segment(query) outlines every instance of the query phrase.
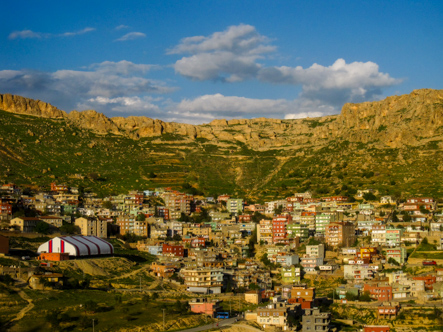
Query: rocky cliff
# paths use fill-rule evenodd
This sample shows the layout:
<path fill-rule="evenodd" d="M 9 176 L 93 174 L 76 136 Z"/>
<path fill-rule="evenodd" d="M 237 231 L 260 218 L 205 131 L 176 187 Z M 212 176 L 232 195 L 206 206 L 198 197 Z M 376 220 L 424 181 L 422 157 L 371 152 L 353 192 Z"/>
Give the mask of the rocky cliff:
<path fill-rule="evenodd" d="M 20 96 L 7 94 L 0 94 L 0 109 L 10 112 L 14 113 L 31 115 L 36 116 L 48 118 L 62 118 L 68 116 L 65 112 L 45 102 L 39 100 L 35 100 L 26 98 Z"/>
<path fill-rule="evenodd" d="M 194 125 L 160 121 L 162 120 L 131 116 L 126 118 L 120 117 L 109 118 L 102 114 L 92 110 L 79 112 L 74 110 L 68 114 L 47 103 L 7 94 L 0 96 L 0 109 L 10 112 L 52 118 L 64 118 L 78 126 L 100 134 L 110 133 L 129 137 L 133 139 L 160 136 L 164 134 L 182 135 L 185 139 L 193 140 L 197 138 L 207 139 L 216 143 L 220 141 L 237 141 L 245 143 L 251 148 L 263 150 L 286 147 L 296 147 L 302 145 L 323 145 L 332 139 L 337 139 L 374 144 L 378 147 L 397 147 L 418 144 L 418 140 L 442 135 L 443 115 L 443 90 L 422 89 L 413 91 L 412 94 L 389 97 L 381 101 L 344 105 L 340 115 L 292 120 L 268 119 L 264 118 L 233 120 L 215 120 L 206 125 Z"/>

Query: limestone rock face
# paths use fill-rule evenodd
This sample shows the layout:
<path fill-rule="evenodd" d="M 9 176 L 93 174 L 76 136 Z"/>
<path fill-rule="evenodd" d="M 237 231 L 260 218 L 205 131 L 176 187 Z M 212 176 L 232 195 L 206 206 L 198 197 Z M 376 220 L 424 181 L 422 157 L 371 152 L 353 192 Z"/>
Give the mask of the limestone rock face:
<path fill-rule="evenodd" d="M 117 126 L 113 121 L 104 115 L 93 110 L 88 110 L 80 112 L 74 110 L 68 114 L 68 119 L 79 126 L 83 128 L 89 129 L 97 133 L 102 134 L 111 133 L 116 134 L 120 134 L 119 128 Z"/>
<path fill-rule="evenodd" d="M 15 95 L 7 94 L 0 94 L 0 109 L 10 112 L 15 113 L 24 114 L 42 117 L 49 118 L 63 118 L 67 116 L 66 113 L 51 105 L 42 101 L 30 99 Z"/>
<path fill-rule="evenodd" d="M 356 142 L 371 144 L 378 148 L 396 148 L 406 145 L 423 144 L 422 139 L 443 140 L 443 90 L 422 89 L 414 91 L 408 95 L 392 96 L 380 101 L 355 104 L 345 104 L 340 115 L 324 116 L 326 117 L 288 120 L 260 118 L 252 119 L 215 120 L 205 125 L 194 125 L 170 122 L 139 116 L 109 118 L 102 114 L 92 110 L 79 112 L 75 110 L 68 114 L 47 103 L 8 94 L 0 95 L 0 109 L 10 112 L 52 118 L 64 118 L 82 128 L 88 129 L 99 134 L 113 133 L 135 139 L 146 137 L 160 137 L 166 134 L 182 136 L 186 139 L 205 139 L 214 144 L 226 144 L 226 142 L 242 142 L 250 148 L 258 150 L 279 149 L 288 149 L 304 146 L 322 147 L 328 144 L 332 140 Z"/>

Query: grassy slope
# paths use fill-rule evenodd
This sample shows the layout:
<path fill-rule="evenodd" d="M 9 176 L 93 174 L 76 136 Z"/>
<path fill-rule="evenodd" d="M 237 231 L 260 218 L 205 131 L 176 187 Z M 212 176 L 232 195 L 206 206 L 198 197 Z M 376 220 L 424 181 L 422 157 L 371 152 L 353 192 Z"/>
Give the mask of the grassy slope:
<path fill-rule="evenodd" d="M 63 120 L 45 119 L 0 111 L 0 182 L 14 182 L 18 184 L 33 184 L 39 186 L 47 186 L 53 181 L 66 183 L 72 186 L 84 185 L 102 194 L 126 192 L 131 189 L 144 189 L 167 186 L 179 189 L 185 183 L 189 183 L 208 195 L 227 193 L 242 196 L 249 196 L 260 201 L 285 196 L 295 191 L 312 190 L 320 194 L 344 193 L 339 190 L 344 184 L 352 188 L 376 188 L 387 194 L 419 194 L 437 196 L 443 196 L 442 175 L 437 166 L 443 161 L 442 152 L 435 142 L 418 148 L 396 149 L 373 149 L 370 144 L 331 141 L 322 149 L 314 149 L 309 146 L 291 150 L 272 150 L 261 152 L 252 150 L 239 142 L 226 142 L 229 146 L 216 146 L 205 140 L 187 141 L 176 135 L 164 135 L 159 137 L 136 140 L 112 135 L 100 136 L 89 131 L 77 128 Z M 100 178 L 94 180 L 87 176 L 96 172 Z M 75 173 L 83 175 L 84 179 L 74 178 Z M 155 179 L 149 176 L 152 171 L 156 174 Z M 375 173 L 368 176 L 369 171 Z"/>

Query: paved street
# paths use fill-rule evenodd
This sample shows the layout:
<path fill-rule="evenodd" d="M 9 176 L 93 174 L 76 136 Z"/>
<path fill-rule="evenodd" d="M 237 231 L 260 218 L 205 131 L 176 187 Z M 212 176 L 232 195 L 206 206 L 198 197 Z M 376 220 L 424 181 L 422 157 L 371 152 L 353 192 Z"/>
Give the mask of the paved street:
<path fill-rule="evenodd" d="M 238 320 L 237 319 L 235 316 L 234 318 L 224 319 L 219 321 L 217 326 L 217 323 L 210 324 L 203 326 L 201 326 L 194 328 L 178 331 L 181 332 L 195 332 L 204 331 L 212 329 L 219 327 L 230 325 L 233 323 L 234 323 Z"/>

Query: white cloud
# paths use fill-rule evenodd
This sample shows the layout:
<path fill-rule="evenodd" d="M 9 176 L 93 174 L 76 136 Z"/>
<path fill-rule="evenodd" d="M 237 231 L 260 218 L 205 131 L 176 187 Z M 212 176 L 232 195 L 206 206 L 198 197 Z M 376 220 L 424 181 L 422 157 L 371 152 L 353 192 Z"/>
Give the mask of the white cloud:
<path fill-rule="evenodd" d="M 126 25 L 120 25 L 116 27 L 115 26 L 115 30 L 120 30 L 127 29 L 130 27 Z"/>
<path fill-rule="evenodd" d="M 399 83 L 399 80 L 390 77 L 389 74 L 379 72 L 379 67 L 376 63 L 370 62 L 354 62 L 347 64 L 344 59 L 337 59 L 331 66 L 327 67 L 315 63 L 310 67 L 305 69 L 300 66 L 296 67 L 271 67 L 262 69 L 258 75 L 258 79 L 273 83 L 280 83 L 296 85 L 302 85 L 304 90 L 308 91 L 326 89 L 351 89 L 357 94 L 364 94 L 367 87 L 383 87 L 393 85 Z"/>
<path fill-rule="evenodd" d="M 371 99 L 378 99 L 382 94 L 382 88 L 398 84 L 402 81 L 394 78 L 387 73 L 380 72 L 378 64 L 371 62 L 358 62 L 346 63 L 344 59 L 337 59 L 331 66 L 325 66 L 315 63 L 308 68 L 281 66 L 266 67 L 257 61 L 264 58 L 268 53 L 274 51 L 275 47 L 269 45 L 269 39 L 259 34 L 253 26 L 241 24 L 237 26 L 231 26 L 225 31 L 213 33 L 209 36 L 195 36 L 182 39 L 178 45 L 167 52 L 171 54 L 179 54 L 186 53 L 190 54 L 176 61 L 173 67 L 177 73 L 193 80 L 217 80 L 225 82 L 236 82 L 253 79 L 268 83 L 298 86 L 302 88 L 301 96 L 304 102 L 308 100 L 315 101 L 320 100 L 323 104 L 337 107 L 347 102 L 359 102 Z"/>
<path fill-rule="evenodd" d="M 40 33 L 29 30 L 24 30 L 20 31 L 13 31 L 13 32 L 9 34 L 8 39 L 12 40 L 15 39 L 24 39 L 41 38 L 42 36 Z"/>
<path fill-rule="evenodd" d="M 119 38 L 114 41 L 126 41 L 138 39 L 145 38 L 146 36 L 147 35 L 141 32 L 130 32 Z"/>
<path fill-rule="evenodd" d="M 141 98 L 147 94 L 160 94 L 172 92 L 176 89 L 168 86 L 163 82 L 149 79 L 146 75 L 150 69 L 157 66 L 142 64 L 137 64 L 127 61 L 113 62 L 108 61 L 89 66 L 89 70 L 60 70 L 53 72 L 44 72 L 25 70 L 16 71 L 8 70 L 0 71 L 0 92 L 17 94 L 50 102 L 63 109 L 69 111 L 86 100 L 100 96 L 106 98 L 129 97 L 139 96 Z"/>
<path fill-rule="evenodd" d="M 123 97 L 109 98 L 101 96 L 97 96 L 99 97 L 91 98 L 77 105 L 77 108 L 82 109 L 106 110 L 118 113 L 124 113 L 128 114 L 138 113 L 142 113 L 145 115 L 152 113 L 160 113 L 160 109 L 158 105 L 154 104 L 154 102 L 158 102 L 162 100 L 162 98 L 154 98 L 150 96 L 140 97 L 136 96 L 132 97 Z"/>
<path fill-rule="evenodd" d="M 83 29 L 75 32 L 67 32 L 59 34 L 58 36 L 63 37 L 68 37 L 73 36 L 80 35 L 97 30 L 95 28 L 87 27 Z"/>
<path fill-rule="evenodd" d="M 272 118 L 282 118 L 293 119 L 307 117 L 317 117 L 333 113 L 336 111 L 333 107 L 323 104 L 319 101 L 314 101 L 302 99 L 291 100 L 281 99 L 258 99 L 233 96 L 225 96 L 221 94 L 207 95 L 201 96 L 192 100 L 188 99 L 184 99 L 173 108 L 175 114 L 182 114 L 189 118 L 193 115 L 198 118 L 220 118 L 224 117 L 231 118 L 246 118 L 266 116 Z"/>
<path fill-rule="evenodd" d="M 129 75 L 135 73 L 139 73 L 144 74 L 153 69 L 158 69 L 161 67 L 156 65 L 140 64 L 136 64 L 125 60 L 121 60 L 123 61 L 115 62 L 109 61 L 105 61 L 101 63 L 92 64 L 89 68 L 94 69 L 99 72 L 105 73 L 109 73 L 121 75 Z"/>
<path fill-rule="evenodd" d="M 192 55 L 184 57 L 176 62 L 174 66 L 175 71 L 180 74 L 194 80 L 219 80 L 231 82 L 254 78 L 261 67 L 255 60 L 262 58 L 264 54 L 274 51 L 275 47 L 268 45 L 269 39 L 259 34 L 253 26 L 241 24 L 237 26 L 232 26 L 222 32 L 217 32 L 207 37 L 201 36 L 197 36 L 185 38 L 176 46 L 167 52 L 170 54 L 190 53 Z"/>
<path fill-rule="evenodd" d="M 9 34 L 8 39 L 28 39 L 35 38 L 39 39 L 42 38 L 63 37 L 70 37 L 84 34 L 90 32 L 94 31 L 97 29 L 89 27 L 87 27 L 83 29 L 78 31 L 72 32 L 68 32 L 57 34 L 47 33 L 35 32 L 30 30 L 16 31 L 13 32 Z"/>
<path fill-rule="evenodd" d="M 204 52 L 223 51 L 228 51 L 237 54 L 260 54 L 272 51 L 276 48 L 264 45 L 269 42 L 269 39 L 257 33 L 257 32 L 254 26 L 241 24 L 237 26 L 231 26 L 226 30 L 222 32 L 217 32 L 208 37 L 200 36 L 189 37 L 182 39 L 181 43 L 168 52 L 170 54 L 190 53 L 195 54 Z"/>

